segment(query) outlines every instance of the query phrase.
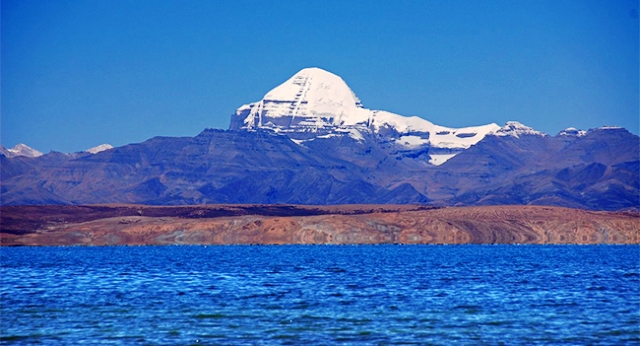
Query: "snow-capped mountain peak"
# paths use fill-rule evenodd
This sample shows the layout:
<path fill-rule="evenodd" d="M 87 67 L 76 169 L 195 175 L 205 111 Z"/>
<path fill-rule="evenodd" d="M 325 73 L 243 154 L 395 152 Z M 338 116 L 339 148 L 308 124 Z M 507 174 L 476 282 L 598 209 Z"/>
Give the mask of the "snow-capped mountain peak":
<path fill-rule="evenodd" d="M 43 153 L 28 146 L 24 144 L 20 143 L 21 144 L 18 144 L 12 148 L 6 150 L 9 152 L 14 156 L 21 156 L 33 158 L 42 156 L 44 154 Z"/>
<path fill-rule="evenodd" d="M 311 114 L 324 115 L 331 115 L 335 116 L 352 111 L 356 108 L 362 108 L 360 101 L 342 78 L 332 73 L 316 67 L 303 69 L 287 80 L 287 81 L 270 91 L 265 95 L 264 100 L 271 101 L 278 101 L 293 102 L 294 108 L 290 110 L 292 114 L 299 114 L 302 116 Z"/>
<path fill-rule="evenodd" d="M 94 154 L 107 150 L 112 149 L 113 147 L 112 145 L 108 144 L 103 144 L 96 146 L 86 150 L 84 151 L 89 153 Z"/>
<path fill-rule="evenodd" d="M 493 135 L 500 136 L 510 136 L 518 138 L 523 135 L 529 135 L 546 136 L 546 134 L 542 132 L 537 131 L 530 127 L 518 122 L 514 121 L 508 121 L 503 127 L 496 131 Z"/>
<path fill-rule="evenodd" d="M 559 132 L 558 135 L 563 136 L 576 137 L 580 137 L 586 135 L 587 132 L 583 130 L 579 130 L 573 127 L 569 127 Z"/>
<path fill-rule="evenodd" d="M 316 67 L 302 69 L 290 78 L 267 93 L 262 100 L 241 106 L 232 117 L 230 126 L 231 130 L 268 130 L 288 135 L 299 142 L 311 138 L 325 138 L 327 134 L 339 135 L 354 134 L 349 129 L 354 129 L 361 133 L 371 133 L 392 138 L 399 147 L 409 149 L 427 146 L 449 150 L 459 151 L 474 145 L 488 134 L 499 130 L 500 126 L 493 124 L 457 129 L 436 125 L 420 117 L 414 116 L 405 116 L 385 111 L 364 108 L 359 99 L 342 78 L 332 73 Z"/>
<path fill-rule="evenodd" d="M 302 69 L 287 80 L 267 93 L 262 100 L 240 107 L 235 114 L 243 114 L 242 122 L 239 127 L 251 129 L 262 128 L 280 129 L 285 128 L 300 128 L 315 129 L 334 126 L 347 125 L 353 125 L 357 123 L 366 123 L 369 113 L 362 109 L 362 105 L 357 97 L 340 76 L 316 67 Z"/>

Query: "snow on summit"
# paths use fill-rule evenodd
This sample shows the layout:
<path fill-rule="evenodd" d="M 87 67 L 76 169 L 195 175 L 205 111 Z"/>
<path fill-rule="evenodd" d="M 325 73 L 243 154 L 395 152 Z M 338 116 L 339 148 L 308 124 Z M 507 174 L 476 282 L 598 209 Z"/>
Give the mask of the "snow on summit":
<path fill-rule="evenodd" d="M 354 133 L 345 130 L 356 130 L 362 133 L 384 134 L 395 139 L 396 144 L 408 148 L 429 147 L 459 150 L 469 148 L 490 133 L 498 131 L 501 127 L 495 124 L 457 129 L 436 125 L 420 117 L 414 116 L 408 117 L 386 111 L 365 109 L 360 100 L 341 77 L 317 67 L 302 69 L 284 82 L 265 94 L 262 100 L 241 106 L 232 117 L 230 129 L 235 130 L 241 129 L 250 130 L 264 129 L 287 134 L 294 137 L 301 134 L 316 133 L 315 137 L 324 136 L 328 133 Z"/>
<path fill-rule="evenodd" d="M 26 157 L 33 158 L 39 157 L 43 155 L 43 153 L 28 146 L 24 144 L 21 143 L 16 145 L 12 148 L 6 150 L 13 156 L 22 156 Z"/>
<path fill-rule="evenodd" d="M 313 128 L 329 126 L 354 125 L 368 120 L 368 112 L 362 108 L 360 101 L 343 80 L 338 76 L 322 69 L 314 67 L 303 69 L 283 83 L 267 93 L 261 101 L 241 107 L 238 111 L 249 109 L 249 113 L 243 122 L 247 128 L 265 127 L 308 127 Z"/>
<path fill-rule="evenodd" d="M 530 127 L 518 122 L 514 121 L 507 121 L 506 125 L 496 131 L 493 134 L 497 136 L 510 136 L 518 138 L 522 135 L 528 135 L 547 136 L 544 133 L 537 131 Z"/>
<path fill-rule="evenodd" d="M 113 146 L 109 144 L 103 144 L 96 146 L 86 150 L 84 151 L 93 154 L 95 154 L 103 151 L 108 150 L 113 148 Z"/>

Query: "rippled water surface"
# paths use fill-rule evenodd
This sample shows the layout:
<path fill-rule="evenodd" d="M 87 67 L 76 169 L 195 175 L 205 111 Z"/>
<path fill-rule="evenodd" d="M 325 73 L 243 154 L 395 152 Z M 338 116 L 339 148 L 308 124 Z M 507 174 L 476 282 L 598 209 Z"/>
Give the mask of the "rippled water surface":
<path fill-rule="evenodd" d="M 198 344 L 501 344 L 640 344 L 640 246 L 509 246 L 213 246 L 1 248 L 0 316 L 2 344 Z"/>

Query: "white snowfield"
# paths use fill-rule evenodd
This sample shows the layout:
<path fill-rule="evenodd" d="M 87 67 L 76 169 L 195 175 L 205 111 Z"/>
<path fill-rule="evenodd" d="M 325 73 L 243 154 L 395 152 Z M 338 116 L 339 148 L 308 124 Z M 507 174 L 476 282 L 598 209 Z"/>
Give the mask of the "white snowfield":
<path fill-rule="evenodd" d="M 317 67 L 303 69 L 287 80 L 267 93 L 262 100 L 241 106 L 236 112 L 236 116 L 246 115 L 243 121 L 244 129 L 268 129 L 278 132 L 313 132 L 323 129 L 321 138 L 326 137 L 326 132 L 348 135 L 357 140 L 363 140 L 362 133 L 384 133 L 394 138 L 397 145 L 410 149 L 428 145 L 434 148 L 461 150 L 466 149 L 480 141 L 487 135 L 502 131 L 500 135 L 514 135 L 538 133 L 520 123 L 522 130 L 504 129 L 512 123 L 502 128 L 495 123 L 479 126 L 460 128 L 452 128 L 436 125 L 418 116 L 404 116 L 386 111 L 365 109 L 360 100 L 341 77 Z M 432 158 L 433 164 L 439 164 L 454 156 L 453 153 Z M 296 143 L 305 142 L 296 139 Z"/>
<path fill-rule="evenodd" d="M 430 157 L 429 163 L 438 166 L 442 164 L 450 159 L 455 156 L 457 155 L 455 154 L 431 154 Z"/>

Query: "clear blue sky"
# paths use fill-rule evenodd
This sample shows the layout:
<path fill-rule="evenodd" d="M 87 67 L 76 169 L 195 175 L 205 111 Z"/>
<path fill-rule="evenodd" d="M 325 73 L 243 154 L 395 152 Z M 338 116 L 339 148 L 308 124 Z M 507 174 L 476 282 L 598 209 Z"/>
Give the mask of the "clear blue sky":
<path fill-rule="evenodd" d="M 569 126 L 585 129 L 607 125 L 619 125 L 639 134 L 639 100 L 638 1 L 614 0 L 398 1 L 146 1 L 98 0 L 76 1 L 1 0 L 1 142 L 6 148 L 22 142 L 41 151 L 77 152 L 105 142 L 117 146 L 143 141 L 154 136 L 194 136 L 207 127 L 227 129 L 230 116 L 240 105 L 254 101 L 304 67 L 317 66 L 342 76 L 367 108 L 386 110 L 405 115 L 418 115 L 443 126 L 459 127 L 516 120 L 553 135 Z"/>

